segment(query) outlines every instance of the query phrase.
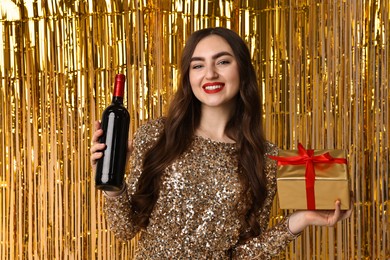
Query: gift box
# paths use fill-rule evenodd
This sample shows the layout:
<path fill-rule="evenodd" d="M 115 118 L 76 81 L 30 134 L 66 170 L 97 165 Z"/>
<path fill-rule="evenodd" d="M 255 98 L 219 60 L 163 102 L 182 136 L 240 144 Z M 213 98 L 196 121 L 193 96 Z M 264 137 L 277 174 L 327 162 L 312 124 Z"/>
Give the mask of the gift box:
<path fill-rule="evenodd" d="M 350 183 L 345 150 L 307 150 L 300 144 L 298 144 L 298 150 L 280 150 L 278 156 L 269 156 L 278 162 L 277 169 L 277 184 L 279 203 L 281 209 L 298 209 L 321 210 L 330 210 L 335 208 L 335 202 L 338 198 L 341 202 L 341 209 L 345 210 L 350 208 Z"/>

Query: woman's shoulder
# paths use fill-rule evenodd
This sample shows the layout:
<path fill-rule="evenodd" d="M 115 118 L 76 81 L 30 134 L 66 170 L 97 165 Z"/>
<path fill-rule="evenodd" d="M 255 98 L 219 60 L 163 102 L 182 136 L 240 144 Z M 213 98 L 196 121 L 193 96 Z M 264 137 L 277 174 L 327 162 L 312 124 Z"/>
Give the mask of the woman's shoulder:
<path fill-rule="evenodd" d="M 277 145 L 271 142 L 267 141 L 266 140 L 265 149 L 265 161 L 264 170 L 266 174 L 268 181 L 269 189 L 271 190 L 272 188 L 272 193 L 275 192 L 276 188 L 276 180 L 277 162 L 269 157 L 270 156 L 277 156 L 279 152 L 279 149 Z"/>
<path fill-rule="evenodd" d="M 160 131 L 163 129 L 165 120 L 165 117 L 161 117 L 154 119 L 150 119 L 141 125 L 139 128 L 140 131 Z"/>
<path fill-rule="evenodd" d="M 270 155 L 274 156 L 278 155 L 279 149 L 277 145 L 269 141 L 266 141 L 265 144 L 265 154 L 266 156 Z"/>
<path fill-rule="evenodd" d="M 146 142 L 156 140 L 161 134 L 164 128 L 164 124 L 165 118 L 161 117 L 160 118 L 154 119 L 149 120 L 143 124 L 136 130 L 134 138 L 137 143 L 137 140 L 142 140 L 142 142 Z"/>

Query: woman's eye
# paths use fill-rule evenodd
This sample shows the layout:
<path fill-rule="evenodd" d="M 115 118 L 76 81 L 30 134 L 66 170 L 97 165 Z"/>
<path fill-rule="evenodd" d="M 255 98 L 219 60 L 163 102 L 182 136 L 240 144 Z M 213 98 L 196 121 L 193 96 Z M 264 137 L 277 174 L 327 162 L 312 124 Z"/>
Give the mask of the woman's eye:
<path fill-rule="evenodd" d="M 198 69 L 202 67 L 202 65 L 196 64 L 197 65 L 193 65 L 192 68 L 193 69 Z"/>
<path fill-rule="evenodd" d="M 229 64 L 231 62 L 227 60 L 222 60 L 217 63 L 223 65 L 225 64 Z"/>

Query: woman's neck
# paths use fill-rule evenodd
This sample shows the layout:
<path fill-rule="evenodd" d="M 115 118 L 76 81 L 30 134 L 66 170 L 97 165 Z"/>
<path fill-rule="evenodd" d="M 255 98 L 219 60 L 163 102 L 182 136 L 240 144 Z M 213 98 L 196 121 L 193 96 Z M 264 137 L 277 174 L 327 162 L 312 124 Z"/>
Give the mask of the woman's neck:
<path fill-rule="evenodd" d="M 235 141 L 226 135 L 225 129 L 231 117 L 230 113 L 226 113 L 226 111 L 215 109 L 202 109 L 202 112 L 199 127 L 195 130 L 195 134 L 202 137 L 216 141 L 230 143 L 234 143 Z"/>

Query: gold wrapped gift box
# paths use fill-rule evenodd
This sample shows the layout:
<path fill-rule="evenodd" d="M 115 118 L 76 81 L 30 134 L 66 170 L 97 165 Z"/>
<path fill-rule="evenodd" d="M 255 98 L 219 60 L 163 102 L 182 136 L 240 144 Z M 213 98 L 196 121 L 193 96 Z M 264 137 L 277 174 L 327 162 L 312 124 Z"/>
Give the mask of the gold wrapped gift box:
<path fill-rule="evenodd" d="M 273 159 L 278 161 L 277 176 L 277 185 L 280 208 L 285 209 L 311 209 L 322 210 L 335 208 L 335 202 L 338 198 L 341 202 L 341 209 L 345 210 L 350 208 L 350 186 L 345 150 L 305 150 L 300 143 L 297 150 L 280 150 L 278 156 L 269 156 Z M 308 168 L 315 166 L 312 169 L 312 176 L 312 185 L 314 185 L 310 191 L 307 174 Z M 311 166 L 306 163 L 310 161 Z"/>

